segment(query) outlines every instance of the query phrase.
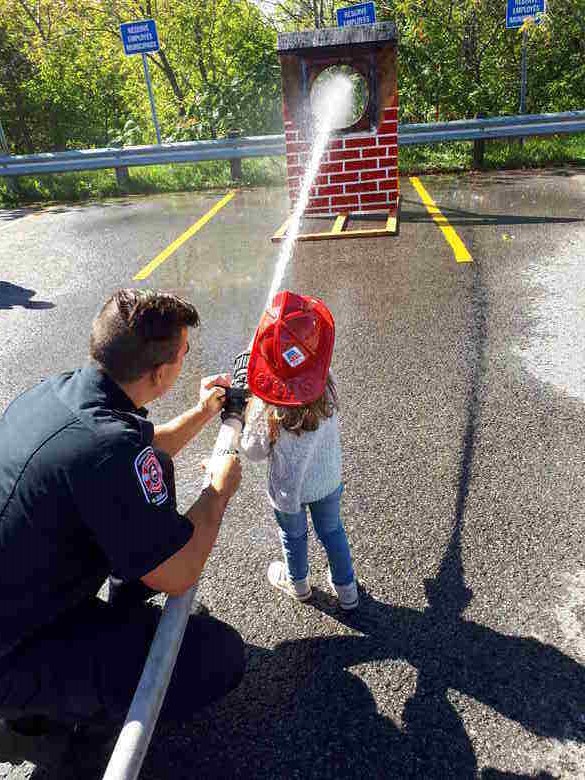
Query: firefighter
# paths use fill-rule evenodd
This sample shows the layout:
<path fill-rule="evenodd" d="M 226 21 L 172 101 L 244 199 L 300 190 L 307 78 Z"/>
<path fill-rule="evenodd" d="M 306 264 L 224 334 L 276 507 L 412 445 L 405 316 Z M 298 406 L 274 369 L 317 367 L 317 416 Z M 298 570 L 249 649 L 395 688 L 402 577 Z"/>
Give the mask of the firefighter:
<path fill-rule="evenodd" d="M 49 377 L 13 401 L 0 419 L 0 716 L 21 733 L 40 733 L 54 724 L 121 723 L 126 715 L 160 617 L 159 609 L 127 594 L 181 594 L 197 581 L 216 539 L 227 503 L 240 485 L 241 469 L 237 455 L 227 454 L 218 461 L 209 486 L 183 515 L 177 510 L 172 459 L 221 410 L 229 375 L 219 375 L 202 379 L 199 403 L 168 423 L 156 426 L 148 421 L 145 406 L 170 390 L 179 376 L 189 347 L 188 332 L 199 324 L 198 311 L 188 302 L 170 293 L 125 289 L 117 291 L 105 304 L 91 326 L 90 363 L 77 371 Z M 244 669 L 243 641 L 234 629 L 205 613 L 190 618 L 174 673 L 161 714 L 161 720 L 185 721 L 198 709 L 224 695 L 239 683 Z M 123 585 L 109 604 L 96 595 L 109 574 Z"/>

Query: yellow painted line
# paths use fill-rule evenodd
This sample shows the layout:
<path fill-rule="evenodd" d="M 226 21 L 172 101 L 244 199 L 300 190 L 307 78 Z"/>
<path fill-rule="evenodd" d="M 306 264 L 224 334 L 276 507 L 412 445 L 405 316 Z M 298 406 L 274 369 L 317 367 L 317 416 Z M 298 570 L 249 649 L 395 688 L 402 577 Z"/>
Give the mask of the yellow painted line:
<path fill-rule="evenodd" d="M 145 266 L 132 278 L 136 281 L 144 280 L 182 245 L 208 223 L 235 195 L 237 191 L 233 190 L 229 192 L 219 201 L 203 216 Z"/>
<path fill-rule="evenodd" d="M 337 216 L 334 224 L 331 231 L 332 234 L 337 234 L 342 232 L 344 228 L 348 218 L 348 214 L 341 214 Z"/>
<path fill-rule="evenodd" d="M 273 240 L 282 238 L 285 234 L 292 219 L 292 215 L 291 214 L 279 228 L 273 236 Z"/>
<path fill-rule="evenodd" d="M 421 182 L 417 177 L 411 177 L 410 181 L 420 197 L 423 203 L 442 232 L 445 238 L 452 248 L 454 252 L 455 258 L 458 263 L 473 262 L 473 259 L 467 248 L 455 230 L 449 223 L 447 219 L 441 212 L 434 201 Z"/>
<path fill-rule="evenodd" d="M 397 227 L 397 218 L 395 213 L 390 213 L 387 219 L 386 226 L 386 231 L 393 234 L 396 233 Z"/>

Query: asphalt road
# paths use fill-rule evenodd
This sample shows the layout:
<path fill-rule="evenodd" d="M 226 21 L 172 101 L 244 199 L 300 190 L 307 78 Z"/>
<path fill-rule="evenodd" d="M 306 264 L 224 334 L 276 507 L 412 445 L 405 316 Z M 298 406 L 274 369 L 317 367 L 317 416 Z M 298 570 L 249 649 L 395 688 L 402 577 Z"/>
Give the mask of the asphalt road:
<path fill-rule="evenodd" d="M 299 244 L 284 282 L 288 288 L 321 296 L 335 313 L 337 332 L 334 366 L 341 398 L 345 480 L 344 517 L 364 595 L 359 612 L 350 618 L 337 612 L 327 591 L 325 557 L 311 540 L 315 599 L 305 606 L 274 593 L 264 576 L 269 562 L 279 556 L 277 530 L 264 495 L 263 467 L 246 465 L 242 489 L 232 503 L 198 593 L 214 614 L 237 627 L 247 644 L 248 671 L 240 689 L 175 732 L 157 728 L 141 777 L 145 780 L 224 778 L 562 778 L 585 778 L 585 416 L 585 325 L 583 309 L 585 238 L 585 172 L 566 169 L 541 173 L 514 172 L 469 176 L 423 177 L 422 181 L 473 256 L 474 263 L 460 264 L 408 180 L 403 181 L 399 236 Z M 75 367 L 86 357 L 89 324 L 102 301 L 202 216 L 224 193 L 125 199 L 97 204 L 0 213 L 0 410 L 19 391 L 50 373 Z M 278 250 L 268 239 L 287 214 L 287 198 L 281 190 L 239 191 L 234 199 L 141 284 L 188 295 L 203 318 L 179 386 L 151 409 L 154 421 L 164 420 L 194 402 L 200 374 L 228 368 L 257 325 Z M 108 755 L 60 757 L 48 748 L 41 757 L 4 755 L 0 739 L 0 778 L 99 777 Z M 177 461 L 178 495 L 185 506 L 197 493 L 200 460 L 213 446 L 216 427 L 205 432 Z"/>

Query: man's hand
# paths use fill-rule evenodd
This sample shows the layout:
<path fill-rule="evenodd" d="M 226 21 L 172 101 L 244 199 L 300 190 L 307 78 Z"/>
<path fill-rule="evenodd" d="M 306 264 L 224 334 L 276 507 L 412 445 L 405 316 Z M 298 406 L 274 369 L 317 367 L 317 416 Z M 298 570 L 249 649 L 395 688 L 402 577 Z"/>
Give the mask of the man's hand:
<path fill-rule="evenodd" d="M 221 497 L 227 502 L 235 493 L 240 485 L 242 474 L 242 470 L 240 461 L 237 455 L 222 455 L 212 458 L 210 465 L 210 484 Z"/>
<path fill-rule="evenodd" d="M 204 377 L 201 381 L 199 405 L 201 409 L 210 419 L 219 413 L 222 409 L 226 391 L 222 388 L 231 387 L 231 374 L 225 373 Z"/>

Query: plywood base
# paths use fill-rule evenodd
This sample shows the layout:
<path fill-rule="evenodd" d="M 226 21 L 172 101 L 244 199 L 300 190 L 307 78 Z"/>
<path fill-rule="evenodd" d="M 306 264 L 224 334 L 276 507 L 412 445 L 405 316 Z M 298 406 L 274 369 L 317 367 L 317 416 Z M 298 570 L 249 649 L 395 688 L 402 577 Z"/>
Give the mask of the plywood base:
<path fill-rule="evenodd" d="M 297 241 L 313 241 L 352 238 L 367 238 L 389 236 L 396 235 L 398 230 L 399 206 L 399 202 L 396 207 L 391 209 L 388 213 L 384 227 L 365 229 L 349 230 L 345 229 L 347 222 L 349 218 L 349 214 L 340 214 L 336 216 L 333 226 L 330 231 L 302 234 L 297 235 Z M 272 242 L 277 243 L 284 241 L 286 239 L 289 225 L 292 217 L 290 215 L 271 238 Z"/>

